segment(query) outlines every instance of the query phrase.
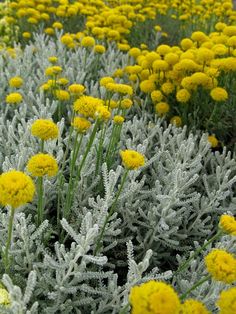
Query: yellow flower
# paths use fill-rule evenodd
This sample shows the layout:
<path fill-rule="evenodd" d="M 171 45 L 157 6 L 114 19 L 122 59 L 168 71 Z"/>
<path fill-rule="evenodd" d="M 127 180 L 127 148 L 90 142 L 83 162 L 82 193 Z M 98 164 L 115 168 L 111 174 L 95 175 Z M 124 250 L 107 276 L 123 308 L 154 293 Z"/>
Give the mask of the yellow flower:
<path fill-rule="evenodd" d="M 117 124 L 123 124 L 124 120 L 125 120 L 123 116 L 117 115 L 116 114 L 113 118 L 114 123 Z"/>
<path fill-rule="evenodd" d="M 184 103 L 188 102 L 191 96 L 191 95 L 188 91 L 187 89 L 180 89 L 176 94 L 176 98 L 178 102 L 180 102 Z"/>
<path fill-rule="evenodd" d="M 29 32 L 23 32 L 22 34 L 23 38 L 27 39 L 31 38 L 31 33 Z"/>
<path fill-rule="evenodd" d="M 70 95 L 67 91 L 63 90 L 56 90 L 56 98 L 61 101 L 66 101 L 70 99 Z"/>
<path fill-rule="evenodd" d="M 81 94 L 85 91 L 85 87 L 83 85 L 79 84 L 71 84 L 68 88 L 69 92 L 73 94 Z"/>
<path fill-rule="evenodd" d="M 182 120 L 180 116 L 173 116 L 170 120 L 170 124 L 172 124 L 176 126 L 177 127 L 183 126 L 182 125 Z"/>
<path fill-rule="evenodd" d="M 219 142 L 215 136 L 214 135 L 210 135 L 209 137 L 208 135 L 208 141 L 211 145 L 212 148 L 216 148 L 218 146 Z"/>
<path fill-rule="evenodd" d="M 32 201 L 35 191 L 35 186 L 31 178 L 22 172 L 16 170 L 12 170 L 4 173 L 0 176 L 0 203 L 4 206 L 9 205 L 16 208 L 27 203 Z"/>
<path fill-rule="evenodd" d="M 210 314 L 210 313 L 207 309 L 204 304 L 199 301 L 191 299 L 189 299 L 185 301 L 181 306 L 179 314 Z"/>
<path fill-rule="evenodd" d="M 58 29 L 62 29 L 63 28 L 63 24 L 59 22 L 54 22 L 52 26 L 53 28 Z"/>
<path fill-rule="evenodd" d="M 152 65 L 152 66 L 155 72 L 156 71 L 167 71 L 169 67 L 169 64 L 164 60 L 155 60 Z"/>
<path fill-rule="evenodd" d="M 159 102 L 163 99 L 163 95 L 161 91 L 157 90 L 154 90 L 151 94 L 151 98 L 153 102 Z"/>
<path fill-rule="evenodd" d="M 27 164 L 27 170 L 33 175 L 31 176 L 40 177 L 47 175 L 50 176 L 54 176 L 56 175 L 58 171 L 58 167 L 57 162 L 54 157 L 48 154 L 39 153 L 30 158 L 30 159 Z"/>
<path fill-rule="evenodd" d="M 52 56 L 48 58 L 48 60 L 49 62 L 54 64 L 55 63 L 59 60 L 58 59 L 56 56 Z"/>
<path fill-rule="evenodd" d="M 45 140 L 54 139 L 58 137 L 58 133 L 59 133 L 57 125 L 52 121 L 47 119 L 38 119 L 33 123 L 31 127 L 31 131 L 32 135 L 37 137 L 41 139 L 41 140 Z"/>
<path fill-rule="evenodd" d="M 67 85 L 69 82 L 70 81 L 66 78 L 62 77 L 60 78 L 55 82 L 58 84 L 64 86 L 62 85 Z"/>
<path fill-rule="evenodd" d="M 133 47 L 135 48 L 131 48 L 129 51 L 129 55 L 135 58 L 136 58 L 141 54 L 141 50 L 139 48 Z"/>
<path fill-rule="evenodd" d="M 236 236 L 236 219 L 232 216 L 224 214 L 220 218 L 219 226 L 222 230 L 223 231 L 228 234 Z"/>
<path fill-rule="evenodd" d="M 208 271 L 215 280 L 221 281 L 227 284 L 230 284 L 236 281 L 236 261 L 235 257 L 231 254 L 224 250 L 217 249 L 213 249 L 205 258 L 205 263 Z"/>
<path fill-rule="evenodd" d="M 83 37 L 81 41 L 81 45 L 84 47 L 91 47 L 95 46 L 95 39 L 93 37 L 89 36 L 84 36 L 86 37 Z"/>
<path fill-rule="evenodd" d="M 133 88 L 131 86 L 124 84 L 108 83 L 106 85 L 106 89 L 113 92 L 122 94 L 126 95 L 129 94 L 127 95 L 132 95 L 133 93 Z"/>
<path fill-rule="evenodd" d="M 111 77 L 104 77 L 100 79 L 100 86 L 102 86 L 107 87 L 105 86 L 109 83 L 114 83 L 114 79 Z"/>
<path fill-rule="evenodd" d="M 163 115 L 169 112 L 170 108 L 168 104 L 165 102 L 160 102 L 156 104 L 155 107 L 156 112 L 160 115 Z"/>
<path fill-rule="evenodd" d="M 11 93 L 6 96 L 6 102 L 10 104 L 17 104 L 21 102 L 22 102 L 23 98 L 21 94 L 16 92 L 17 93 Z"/>
<path fill-rule="evenodd" d="M 9 81 L 9 85 L 12 87 L 18 88 L 22 86 L 23 84 L 23 79 L 21 77 L 17 76 L 16 77 L 12 77 Z"/>
<path fill-rule="evenodd" d="M 84 133 L 90 128 L 91 124 L 92 123 L 88 120 L 84 118 L 80 117 L 75 117 L 71 124 L 79 133 Z"/>
<path fill-rule="evenodd" d="M 53 76 L 60 73 L 61 71 L 62 73 L 62 68 L 59 66 L 50 66 L 52 67 L 48 67 L 45 71 L 45 75 L 49 76 Z"/>
<path fill-rule="evenodd" d="M 67 34 L 63 35 L 60 39 L 61 43 L 65 45 L 69 45 L 73 44 L 73 39 L 71 35 L 70 34 Z"/>
<path fill-rule="evenodd" d="M 90 96 L 82 96 L 74 102 L 74 110 L 79 113 L 86 117 L 94 118 L 95 116 L 96 110 L 99 105 L 103 105 L 103 100 Z"/>
<path fill-rule="evenodd" d="M 103 105 L 98 105 L 100 106 L 97 106 L 95 114 L 96 117 L 102 120 L 104 120 L 104 121 L 109 119 L 111 115 L 111 112 L 107 109 L 109 108 Z"/>
<path fill-rule="evenodd" d="M 145 164 L 145 160 L 144 156 L 140 153 L 134 150 L 128 150 L 130 149 L 122 151 L 120 153 L 122 160 L 123 164 L 127 169 L 132 170 L 137 169 L 141 167 Z"/>
<path fill-rule="evenodd" d="M 10 303 L 10 297 L 8 291 L 6 289 L 0 288 L 0 304 L 3 305 L 9 305 Z"/>
<path fill-rule="evenodd" d="M 171 94 L 174 90 L 174 88 L 175 88 L 173 84 L 169 82 L 165 82 L 167 83 L 162 84 L 161 89 L 165 95 L 167 95 Z"/>
<path fill-rule="evenodd" d="M 218 101 L 224 101 L 228 99 L 228 95 L 227 91 L 223 88 L 220 87 L 216 87 L 211 90 L 210 94 L 213 100 Z"/>
<path fill-rule="evenodd" d="M 152 80 L 145 80 L 141 82 L 140 85 L 140 90 L 145 93 L 150 93 L 152 92 L 156 89 L 156 85 L 154 81 Z"/>
<path fill-rule="evenodd" d="M 219 305 L 220 310 L 219 314 L 235 314 L 236 312 L 236 286 L 225 291 L 222 291 L 219 298 L 217 302 L 218 307 Z"/>
<path fill-rule="evenodd" d="M 133 101 L 132 100 L 128 98 L 125 98 L 121 101 L 120 106 L 122 109 L 128 109 L 133 105 Z"/>
<path fill-rule="evenodd" d="M 132 314 L 152 314 L 156 313 L 161 314 L 179 314 L 180 306 L 180 301 L 177 294 L 171 286 L 162 282 L 155 281 L 151 280 L 151 281 L 144 283 L 139 286 L 136 286 L 132 288 L 130 293 L 129 300 L 132 307 Z"/>
<path fill-rule="evenodd" d="M 102 45 L 95 45 L 94 47 L 94 51 L 97 53 L 103 54 L 104 52 L 105 54 L 106 48 Z"/>

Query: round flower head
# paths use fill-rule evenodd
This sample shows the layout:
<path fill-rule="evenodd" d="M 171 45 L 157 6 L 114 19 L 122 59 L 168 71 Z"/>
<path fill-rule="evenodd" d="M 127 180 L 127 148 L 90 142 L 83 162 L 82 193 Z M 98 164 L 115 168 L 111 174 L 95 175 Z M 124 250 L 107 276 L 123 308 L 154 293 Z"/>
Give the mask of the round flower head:
<path fill-rule="evenodd" d="M 107 109 L 109 108 L 103 105 L 98 105 L 100 106 L 97 106 L 95 114 L 96 117 L 100 119 L 105 121 L 109 119 L 111 115 L 111 112 Z"/>
<path fill-rule="evenodd" d="M 94 118 L 95 116 L 96 110 L 98 106 L 103 105 L 103 100 L 90 96 L 82 96 L 74 102 L 74 110 L 82 115 L 87 118 L 87 117 Z"/>
<path fill-rule="evenodd" d="M 177 92 L 176 97 L 177 101 L 180 102 L 184 103 L 188 102 L 191 96 L 191 95 L 187 89 L 181 89 Z"/>
<path fill-rule="evenodd" d="M 190 299 L 189 299 L 185 301 L 181 306 L 179 314 L 210 314 L 210 313 L 207 309 L 204 304 L 196 300 Z"/>
<path fill-rule="evenodd" d="M 9 205 L 16 208 L 27 203 L 32 201 L 35 191 L 35 186 L 31 178 L 22 172 L 14 170 L 4 173 L 0 177 L 0 203 L 4 206 Z"/>
<path fill-rule="evenodd" d="M 10 297 L 8 291 L 6 289 L 0 288 L 0 305 L 9 305 L 10 303 Z"/>
<path fill-rule="evenodd" d="M 215 280 L 225 282 L 223 283 L 229 284 L 233 283 L 236 279 L 236 258 L 231 254 L 224 250 L 214 249 L 205 257 L 205 261 L 206 265 L 208 271 Z"/>
<path fill-rule="evenodd" d="M 217 302 L 217 306 L 218 305 L 220 309 L 219 314 L 235 314 L 236 312 L 236 287 L 234 287 L 232 288 L 221 292 L 220 296 Z"/>
<path fill-rule="evenodd" d="M 140 153 L 136 151 L 127 149 L 129 150 L 126 150 L 120 152 L 120 153 L 122 160 L 123 165 L 128 169 L 131 170 L 137 169 L 141 167 L 145 164 L 145 160 L 144 156 Z"/>
<path fill-rule="evenodd" d="M 125 120 L 123 116 L 117 115 L 116 114 L 113 118 L 114 123 L 117 124 L 123 124 L 124 120 Z"/>
<path fill-rule="evenodd" d="M 211 90 L 210 94 L 213 100 L 218 101 L 224 101 L 228 99 L 228 95 L 227 91 L 223 88 L 220 87 L 216 87 Z"/>
<path fill-rule="evenodd" d="M 215 136 L 214 135 L 210 135 L 209 137 L 208 135 L 208 141 L 210 144 L 212 148 L 216 148 L 218 146 L 219 142 Z"/>
<path fill-rule="evenodd" d="M 225 214 L 220 217 L 219 227 L 227 234 L 229 234 L 235 236 L 236 236 L 236 220 L 233 216 L 227 215 Z"/>
<path fill-rule="evenodd" d="M 132 309 L 131 313 L 134 314 L 179 314 L 180 306 L 180 302 L 177 294 L 171 286 L 166 284 L 162 282 L 153 281 L 153 280 L 146 283 L 141 284 L 140 286 L 136 286 L 131 289 L 129 299 L 131 306 L 132 304 Z"/>
<path fill-rule="evenodd" d="M 6 103 L 13 104 L 17 104 L 21 102 L 22 102 L 23 98 L 21 94 L 16 92 L 17 93 L 11 93 L 6 96 Z"/>
<path fill-rule="evenodd" d="M 56 90 L 56 95 L 55 95 L 58 100 L 63 101 L 68 101 L 70 99 L 70 95 L 67 91 L 60 89 L 58 90 Z"/>
<path fill-rule="evenodd" d="M 156 104 L 155 107 L 156 112 L 161 116 L 164 115 L 169 112 L 170 108 L 168 104 L 164 102 L 160 102 Z"/>
<path fill-rule="evenodd" d="M 170 120 L 170 124 L 172 124 L 176 126 L 177 127 L 181 127 L 182 125 L 182 120 L 180 116 L 173 116 Z"/>
<path fill-rule="evenodd" d="M 45 75 L 48 76 L 53 76 L 59 74 L 61 71 L 62 73 L 62 68 L 59 66 L 50 66 L 52 67 L 48 67 L 45 71 Z"/>
<path fill-rule="evenodd" d="M 22 86 L 23 84 L 23 79 L 21 77 L 17 76 L 16 77 L 12 77 L 9 81 L 10 88 L 11 87 L 13 87 L 18 88 Z"/>
<path fill-rule="evenodd" d="M 27 164 L 27 170 L 33 175 L 31 176 L 40 177 L 47 175 L 50 176 L 54 176 L 56 175 L 58 171 L 58 167 L 57 162 L 54 157 L 48 154 L 39 153 L 30 158 L 30 159 Z"/>
<path fill-rule="evenodd" d="M 159 90 L 154 90 L 151 94 L 151 98 L 154 103 L 159 102 L 161 102 L 163 98 L 163 95 L 161 91 Z"/>
<path fill-rule="evenodd" d="M 128 109 L 133 105 L 133 101 L 132 100 L 128 98 L 125 98 L 121 101 L 120 106 L 122 109 Z"/>
<path fill-rule="evenodd" d="M 95 39 L 93 37 L 89 36 L 85 36 L 81 41 L 81 45 L 84 47 L 93 47 L 95 44 Z"/>
<path fill-rule="evenodd" d="M 111 77 L 104 77 L 100 79 L 100 86 L 102 86 L 107 87 L 105 86 L 109 83 L 114 83 L 114 79 Z"/>
<path fill-rule="evenodd" d="M 31 131 L 32 135 L 37 137 L 41 139 L 41 140 L 45 140 L 54 139 L 58 137 L 58 128 L 56 124 L 50 120 L 46 119 L 38 119 L 33 123 L 31 127 Z"/>
<path fill-rule="evenodd" d="M 84 133 L 89 129 L 91 125 L 90 121 L 84 118 L 80 117 L 75 117 L 72 123 L 71 123 L 74 128 L 80 133 Z"/>
<path fill-rule="evenodd" d="M 73 94 L 81 94 L 85 91 L 85 87 L 83 85 L 79 84 L 72 84 L 68 87 L 68 91 Z"/>

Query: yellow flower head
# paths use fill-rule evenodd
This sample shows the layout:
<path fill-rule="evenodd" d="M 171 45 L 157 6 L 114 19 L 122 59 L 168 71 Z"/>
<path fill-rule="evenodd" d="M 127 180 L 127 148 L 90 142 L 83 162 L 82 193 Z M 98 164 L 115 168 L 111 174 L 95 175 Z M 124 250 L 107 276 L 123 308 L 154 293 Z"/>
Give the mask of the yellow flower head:
<path fill-rule="evenodd" d="M 89 36 L 84 36 L 86 37 L 83 37 L 81 41 L 81 45 L 84 47 L 91 47 L 95 46 L 95 39 L 93 37 Z"/>
<path fill-rule="evenodd" d="M 132 288 L 130 293 L 129 300 L 132 307 L 132 314 L 143 314 L 141 313 L 150 314 L 154 313 L 163 314 L 179 314 L 180 306 L 180 301 L 177 294 L 171 286 L 163 282 L 153 281 L 153 280 L 146 283 L 141 284 L 140 286 L 136 286 Z"/>
<path fill-rule="evenodd" d="M 116 114 L 113 118 L 114 123 L 117 124 L 123 124 L 124 120 L 125 120 L 123 116 L 117 115 Z"/>
<path fill-rule="evenodd" d="M 35 191 L 35 186 L 31 178 L 22 172 L 16 170 L 12 170 L 4 173 L 0 176 L 0 203 L 4 206 L 9 205 L 16 208 L 27 203 L 32 201 Z"/>
<path fill-rule="evenodd" d="M 105 121 L 109 119 L 111 115 L 111 113 L 108 108 L 109 107 L 102 105 L 98 105 L 100 106 L 97 106 L 95 114 L 96 117 L 100 119 Z"/>
<path fill-rule="evenodd" d="M 233 283 L 236 279 L 236 258 L 231 254 L 224 250 L 217 249 L 214 249 L 205 257 L 205 261 L 206 265 L 208 271 L 215 280 L 225 282 L 223 283 L 229 284 Z"/>
<path fill-rule="evenodd" d="M 233 235 L 236 236 L 236 220 L 233 216 L 227 215 L 225 214 L 220 217 L 219 227 L 227 234 Z"/>
<path fill-rule="evenodd" d="M 6 289 L 0 288 L 0 304 L 3 305 L 9 305 L 10 303 L 10 297 L 8 291 Z"/>
<path fill-rule="evenodd" d="M 151 98 L 154 103 L 159 102 L 161 102 L 163 98 L 163 95 L 161 91 L 159 90 L 154 90 L 151 94 Z"/>
<path fill-rule="evenodd" d="M 83 85 L 79 84 L 71 84 L 68 88 L 69 92 L 73 94 L 77 94 L 75 95 L 81 94 L 85 91 L 85 87 Z"/>
<path fill-rule="evenodd" d="M 39 153 L 30 158 L 30 159 L 27 164 L 27 170 L 33 175 L 31 176 L 40 177 L 47 175 L 50 176 L 54 176 L 56 175 L 58 171 L 58 167 L 57 162 L 54 157 L 48 154 Z"/>
<path fill-rule="evenodd" d="M 56 90 L 56 98 L 61 101 L 68 101 L 70 99 L 70 95 L 67 91 L 59 89 L 60 90 Z"/>
<path fill-rule="evenodd" d="M 144 156 L 140 153 L 134 150 L 128 150 L 130 149 L 122 151 L 120 153 L 122 160 L 123 165 L 128 169 L 131 170 L 137 169 L 141 167 L 145 164 L 145 160 Z"/>
<path fill-rule="evenodd" d="M 22 86 L 23 84 L 23 79 L 21 77 L 17 76 L 16 77 L 12 77 L 9 81 L 10 88 L 11 87 L 13 87 L 18 88 Z"/>
<path fill-rule="evenodd" d="M 188 102 L 191 96 L 191 95 L 187 89 L 180 89 L 176 94 L 176 98 L 178 102 L 180 102 L 184 103 Z"/>
<path fill-rule="evenodd" d="M 145 93 L 150 93 L 152 92 L 156 89 L 156 85 L 154 81 L 152 80 L 145 80 L 141 82 L 140 85 L 140 90 Z"/>
<path fill-rule="evenodd" d="M 111 77 L 104 77 L 100 79 L 100 86 L 102 86 L 107 87 L 105 86 L 109 83 L 114 83 L 114 79 Z"/>
<path fill-rule="evenodd" d="M 182 120 L 180 116 L 173 116 L 170 120 L 170 124 L 172 124 L 176 126 L 177 127 L 181 127 L 182 125 Z"/>
<path fill-rule="evenodd" d="M 82 96 L 74 102 L 74 110 L 82 115 L 87 118 L 89 117 L 91 118 L 95 118 L 95 116 L 96 110 L 98 106 L 103 105 L 103 100 L 90 96 Z"/>
<path fill-rule="evenodd" d="M 49 76 L 53 76 L 58 74 L 62 72 L 62 68 L 59 66 L 50 66 L 52 67 L 48 67 L 45 71 L 45 75 Z"/>
<path fill-rule="evenodd" d="M 223 88 L 220 87 L 216 87 L 211 90 L 210 94 L 213 100 L 218 101 L 224 101 L 228 99 L 228 95 L 227 91 Z"/>
<path fill-rule="evenodd" d="M 84 133 L 90 128 L 91 124 L 92 123 L 88 120 L 84 118 L 80 117 L 75 117 L 71 124 L 72 124 L 73 127 L 80 133 Z"/>
<path fill-rule="evenodd" d="M 94 51 L 97 53 L 101 54 L 105 53 L 106 49 L 103 45 L 95 45 L 94 47 Z"/>
<path fill-rule="evenodd" d="M 41 139 L 41 140 L 45 140 L 54 139 L 58 137 L 58 133 L 59 133 L 57 125 L 52 121 L 48 119 L 38 119 L 33 123 L 31 127 L 31 131 L 32 135 L 37 137 Z"/>
<path fill-rule="evenodd" d="M 161 116 L 164 115 L 169 112 L 170 108 L 170 106 L 165 102 L 160 102 L 156 104 L 155 107 L 156 112 Z"/>
<path fill-rule="evenodd" d="M 21 94 L 16 92 L 17 93 L 11 93 L 6 96 L 6 103 L 11 104 L 17 104 L 21 102 L 22 102 L 23 98 Z"/>
<path fill-rule="evenodd" d="M 125 98 L 121 101 L 120 106 L 122 109 L 128 109 L 133 105 L 133 101 L 132 100 L 128 98 Z"/>
<path fill-rule="evenodd" d="M 235 314 L 236 312 L 236 286 L 225 291 L 222 291 L 219 298 L 217 302 L 218 307 L 219 305 L 220 310 L 219 314 Z"/>
<path fill-rule="evenodd" d="M 48 61 L 53 64 L 56 63 L 57 63 L 58 59 L 56 56 L 52 56 L 48 58 Z"/>
<path fill-rule="evenodd" d="M 209 135 L 211 136 L 208 136 L 208 141 L 210 144 L 212 148 L 216 148 L 218 146 L 219 142 L 217 138 L 213 135 Z"/>
<path fill-rule="evenodd" d="M 191 299 L 187 299 L 181 306 L 181 308 L 179 314 L 210 314 L 210 313 L 207 309 L 204 304 L 199 301 Z"/>
<path fill-rule="evenodd" d="M 110 83 L 106 84 L 106 89 L 115 93 L 117 93 L 125 95 L 130 95 L 130 97 L 133 93 L 133 88 L 131 86 L 124 84 L 123 84 Z"/>

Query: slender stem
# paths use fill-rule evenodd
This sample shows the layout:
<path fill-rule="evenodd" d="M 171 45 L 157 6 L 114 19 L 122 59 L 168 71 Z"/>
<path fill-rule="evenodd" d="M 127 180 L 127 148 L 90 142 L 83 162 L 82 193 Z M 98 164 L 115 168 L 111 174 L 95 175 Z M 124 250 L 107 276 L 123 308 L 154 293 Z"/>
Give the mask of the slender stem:
<path fill-rule="evenodd" d="M 45 141 L 43 140 L 41 140 L 40 145 L 40 150 L 43 154 L 44 149 L 44 145 Z"/>
<path fill-rule="evenodd" d="M 190 292 L 194 291 L 197 287 L 201 286 L 204 282 L 208 281 L 211 277 L 211 275 L 208 275 L 196 283 L 188 290 L 183 294 L 181 295 L 180 300 L 182 301 L 188 296 Z"/>
<path fill-rule="evenodd" d="M 101 131 L 101 135 L 100 137 L 98 150 L 97 155 L 96 165 L 95 176 L 97 176 L 99 169 L 102 158 L 102 153 L 104 140 L 106 132 L 107 126 L 108 125 L 103 122 L 102 128 Z"/>
<path fill-rule="evenodd" d="M 38 191 L 38 222 L 37 220 L 38 226 L 43 222 L 43 214 L 44 216 L 43 211 L 43 177 L 38 177 L 37 183 Z"/>
<path fill-rule="evenodd" d="M 211 239 L 210 239 L 202 246 L 194 252 L 192 256 L 188 259 L 181 265 L 179 267 L 176 272 L 173 273 L 173 277 L 175 276 L 186 268 L 193 259 L 199 254 L 211 243 L 220 237 L 223 233 L 220 229 Z"/>
<path fill-rule="evenodd" d="M 113 213 L 119 197 L 121 193 L 129 171 L 129 169 L 126 169 L 122 179 L 121 182 L 119 189 L 116 195 L 115 199 L 110 208 L 108 211 L 108 213 L 102 228 L 101 232 L 97 241 L 96 246 L 94 253 L 94 255 L 97 255 L 101 247 L 101 241 L 103 237 L 105 230 L 107 224 L 110 218 Z"/>
<path fill-rule="evenodd" d="M 9 249 L 11 244 L 12 236 L 13 225 L 15 209 L 13 208 L 10 209 L 10 214 L 8 228 L 8 237 L 4 256 L 5 268 L 6 273 L 8 272 L 10 267 L 9 258 Z"/>

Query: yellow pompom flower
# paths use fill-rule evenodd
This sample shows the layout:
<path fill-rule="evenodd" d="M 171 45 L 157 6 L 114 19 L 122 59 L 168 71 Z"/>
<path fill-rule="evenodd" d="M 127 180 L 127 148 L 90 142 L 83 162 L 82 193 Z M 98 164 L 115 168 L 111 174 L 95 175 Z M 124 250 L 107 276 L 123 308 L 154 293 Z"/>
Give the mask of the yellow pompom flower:
<path fill-rule="evenodd" d="M 236 312 L 236 286 L 225 291 L 222 291 L 218 300 L 217 303 L 220 309 L 219 314 L 235 314 Z"/>
<path fill-rule="evenodd" d="M 60 90 L 56 90 L 55 93 L 56 98 L 61 101 L 68 101 L 70 99 L 70 95 L 67 91 L 59 89 Z"/>
<path fill-rule="evenodd" d="M 90 128 L 91 124 L 92 123 L 88 120 L 84 118 L 80 117 L 75 117 L 72 122 L 71 125 L 80 133 L 84 133 Z"/>
<path fill-rule="evenodd" d="M 94 52 L 101 54 L 105 53 L 106 49 L 103 45 L 95 45 L 94 48 Z"/>
<path fill-rule="evenodd" d="M 187 89 L 180 89 L 176 94 L 176 98 L 178 102 L 180 102 L 184 103 L 188 102 L 191 96 L 191 95 Z"/>
<path fill-rule="evenodd" d="M 219 226 L 222 230 L 224 232 L 231 235 L 236 236 L 236 219 L 232 216 L 224 214 L 220 218 Z"/>
<path fill-rule="evenodd" d="M 218 146 L 219 142 L 215 136 L 214 135 L 210 135 L 209 137 L 208 135 L 208 141 L 210 144 L 212 148 L 216 148 Z"/>
<path fill-rule="evenodd" d="M 113 92 L 125 95 L 130 95 L 130 97 L 133 93 L 133 88 L 130 86 L 126 84 L 119 84 L 113 83 L 109 83 L 106 85 L 106 89 Z"/>
<path fill-rule="evenodd" d="M 228 99 L 228 95 L 227 91 L 223 88 L 220 87 L 216 87 L 211 90 L 210 94 L 213 100 L 218 101 L 224 101 Z"/>
<path fill-rule="evenodd" d="M 54 157 L 48 154 L 39 153 L 31 157 L 27 164 L 27 169 L 31 174 L 33 176 L 37 177 L 41 177 L 46 175 L 50 176 L 54 176 L 56 175 L 58 171 L 58 167 L 57 162 Z"/>
<path fill-rule="evenodd" d="M 11 87 L 13 87 L 18 88 L 22 86 L 23 84 L 23 79 L 21 77 L 17 76 L 16 77 L 12 77 L 9 81 L 10 88 Z"/>
<path fill-rule="evenodd" d="M 103 105 L 98 105 L 100 106 L 97 106 L 95 114 L 95 118 L 96 117 L 100 119 L 105 121 L 109 119 L 111 115 L 111 112 L 107 109 L 109 108 Z"/>
<path fill-rule="evenodd" d="M 156 71 L 167 71 L 169 67 L 169 64 L 164 60 L 155 60 L 152 65 L 152 66 L 155 72 Z"/>
<path fill-rule="evenodd" d="M 69 82 L 69 80 L 67 78 L 63 77 L 59 78 L 56 82 L 58 84 L 64 86 L 68 84 Z M 54 83 L 53 81 L 52 86 Z"/>
<path fill-rule="evenodd" d="M 163 84 L 162 83 L 161 89 L 165 95 L 169 95 L 170 94 L 174 91 L 175 87 L 171 82 L 167 82 Z"/>
<path fill-rule="evenodd" d="M 5 306 L 10 304 L 10 296 L 7 290 L 2 288 L 0 288 L 0 304 Z"/>
<path fill-rule="evenodd" d="M 161 116 L 164 115 L 169 112 L 170 108 L 170 106 L 165 102 L 160 102 L 156 104 L 155 107 L 156 112 Z"/>
<path fill-rule="evenodd" d="M 41 139 L 41 140 L 45 140 L 54 139 L 58 137 L 58 133 L 59 133 L 57 125 L 52 121 L 48 119 L 38 119 L 32 124 L 31 129 L 31 134 Z"/>
<path fill-rule="evenodd" d="M 179 314 L 180 306 L 180 301 L 177 294 L 171 286 L 165 283 L 151 280 L 151 281 L 144 283 L 139 286 L 135 286 L 131 289 L 129 299 L 132 309 L 131 314 L 152 314 L 156 313 L 161 314 Z"/>
<path fill-rule="evenodd" d="M 116 114 L 113 118 L 114 123 L 119 125 L 123 124 L 124 120 L 125 120 L 123 116 L 117 115 Z"/>
<path fill-rule="evenodd" d="M 213 249 L 205 258 L 205 263 L 208 271 L 215 280 L 225 282 L 223 283 L 230 284 L 236 281 L 236 258 L 231 254 L 224 250 L 217 249 Z"/>
<path fill-rule="evenodd" d="M 59 59 L 55 56 L 50 56 L 52 57 L 48 57 L 48 61 L 53 64 L 57 62 L 58 60 Z"/>
<path fill-rule="evenodd" d="M 154 81 L 152 80 L 145 80 L 141 82 L 140 85 L 140 90 L 144 93 L 149 93 L 153 92 L 156 88 L 156 85 Z"/>
<path fill-rule="evenodd" d="M 121 101 L 120 106 L 122 109 L 128 109 L 133 105 L 133 101 L 132 100 L 128 98 L 125 98 Z"/>
<path fill-rule="evenodd" d="M 79 84 L 72 84 L 68 87 L 68 91 L 73 94 L 77 94 L 75 95 L 81 94 L 85 91 L 85 87 L 83 85 Z"/>
<path fill-rule="evenodd" d="M 45 75 L 49 76 L 53 76 L 58 74 L 62 72 L 62 68 L 59 66 L 50 66 L 52 67 L 48 67 L 45 71 Z"/>
<path fill-rule="evenodd" d="M 83 115 L 84 117 L 89 118 L 87 117 L 94 118 L 95 116 L 96 110 L 98 106 L 103 105 L 103 100 L 90 96 L 82 96 L 74 102 L 74 108 L 75 112 L 77 112 Z"/>
<path fill-rule="evenodd" d="M 140 153 L 134 150 L 127 149 L 120 152 L 121 157 L 124 167 L 130 170 L 132 170 L 137 169 L 141 167 L 145 164 L 145 160 L 144 156 Z"/>
<path fill-rule="evenodd" d="M 176 126 L 177 127 L 183 126 L 182 125 L 182 120 L 180 116 L 173 116 L 170 120 L 170 124 L 172 124 Z"/>
<path fill-rule="evenodd" d="M 86 37 L 83 37 L 81 41 L 81 45 L 84 47 L 91 47 L 95 46 L 95 39 L 93 37 L 89 36 L 84 36 Z"/>
<path fill-rule="evenodd" d="M 17 104 L 21 102 L 22 102 L 23 98 L 21 94 L 16 92 L 17 93 L 11 93 L 7 95 L 5 101 L 6 99 L 6 103 L 11 104 Z"/>
<path fill-rule="evenodd" d="M 141 53 L 141 50 L 138 48 L 134 47 L 129 50 L 129 55 L 133 57 L 133 58 L 137 58 Z"/>
<path fill-rule="evenodd" d="M 70 34 L 67 34 L 63 35 L 60 39 L 61 43 L 65 45 L 69 45 L 73 44 L 73 39 L 71 35 Z"/>
<path fill-rule="evenodd" d="M 114 79 L 111 77 L 104 77 L 100 79 L 100 86 L 107 87 L 105 86 L 109 83 L 114 83 Z"/>
<path fill-rule="evenodd" d="M 31 38 L 31 33 L 29 32 L 23 32 L 22 34 L 23 38 L 27 39 Z"/>
<path fill-rule="evenodd" d="M 181 306 L 179 314 L 210 314 L 210 313 L 207 309 L 204 304 L 199 301 L 192 299 L 187 299 Z"/>
<path fill-rule="evenodd" d="M 4 206 L 9 205 L 14 208 L 18 208 L 20 206 L 32 201 L 35 191 L 35 186 L 31 178 L 27 175 L 20 171 L 15 170 L 11 170 L 0 175 L 0 204 Z"/>
<path fill-rule="evenodd" d="M 163 95 L 161 91 L 157 90 L 154 90 L 151 94 L 151 98 L 154 103 L 159 102 L 163 99 Z"/>

